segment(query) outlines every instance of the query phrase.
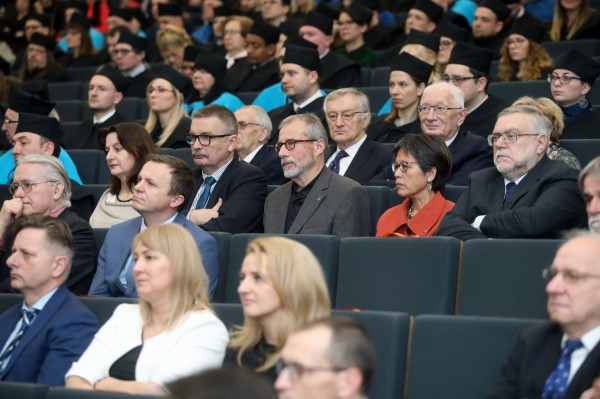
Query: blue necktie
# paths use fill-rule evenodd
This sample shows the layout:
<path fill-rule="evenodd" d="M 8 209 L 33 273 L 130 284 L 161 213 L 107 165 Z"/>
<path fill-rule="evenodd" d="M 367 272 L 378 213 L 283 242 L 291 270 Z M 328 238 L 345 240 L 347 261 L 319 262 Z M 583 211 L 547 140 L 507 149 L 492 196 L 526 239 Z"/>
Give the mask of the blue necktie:
<path fill-rule="evenodd" d="M 578 340 L 573 341 L 567 341 L 562 351 L 557 365 L 546 381 L 541 399 L 552 399 L 563 398 L 567 389 L 570 370 L 570 359 L 573 352 L 583 346 L 582 342 Z"/>
<path fill-rule="evenodd" d="M 210 196 L 212 187 L 215 183 L 216 181 L 212 176 L 208 176 L 204 181 L 204 189 L 196 204 L 195 209 L 203 209 L 205 208 Z"/>
<path fill-rule="evenodd" d="M 504 202 L 508 199 L 510 195 L 514 190 L 516 187 L 516 183 L 512 182 L 510 182 L 506 185 L 505 189 Z"/>
<path fill-rule="evenodd" d="M 22 337 L 27 330 L 33 322 L 36 316 L 40 311 L 39 309 L 33 309 L 29 310 L 25 309 L 22 309 L 23 316 L 21 326 L 17 334 L 10 343 L 0 357 L 0 365 L 3 367 L 0 371 L 4 371 L 4 369 L 8 363 L 7 359 L 8 360 L 18 345 Z"/>
<path fill-rule="evenodd" d="M 340 164 L 340 160 L 345 157 L 350 156 L 344 151 L 340 151 L 335 157 L 331 163 L 330 162 L 329 169 L 334 173 L 339 174 Z"/>

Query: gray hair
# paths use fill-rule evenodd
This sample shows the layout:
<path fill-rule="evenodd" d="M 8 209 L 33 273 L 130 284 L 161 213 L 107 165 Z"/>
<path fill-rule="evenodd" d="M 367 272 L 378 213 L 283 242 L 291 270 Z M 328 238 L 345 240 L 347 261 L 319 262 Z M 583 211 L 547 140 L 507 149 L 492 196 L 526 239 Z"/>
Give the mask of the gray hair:
<path fill-rule="evenodd" d="M 18 166 L 26 164 L 39 164 L 44 166 L 44 178 L 49 181 L 62 182 L 64 188 L 61 197 L 61 201 L 65 207 L 70 207 L 71 203 L 70 199 L 72 194 L 70 179 L 61 161 L 57 158 L 53 156 L 32 154 L 22 157 L 18 162 Z"/>
<path fill-rule="evenodd" d="M 279 126 L 279 130 L 283 129 L 286 126 L 298 121 L 303 122 L 306 126 L 303 132 L 309 139 L 323 140 L 326 146 L 328 146 L 328 139 L 327 134 L 320 119 L 313 113 L 302 114 L 292 115 L 286 118 L 281 122 Z"/>
<path fill-rule="evenodd" d="M 519 105 L 506 108 L 498 114 L 498 118 L 508 115 L 519 113 L 524 113 L 532 116 L 535 130 L 544 134 L 549 141 L 552 132 L 553 128 L 553 124 L 551 120 L 545 115 L 541 112 L 539 108 L 531 105 Z"/>
<path fill-rule="evenodd" d="M 266 111 L 261 107 L 254 105 L 245 105 L 238 110 L 248 109 L 254 112 L 256 116 L 257 123 L 263 127 L 267 128 L 268 134 L 268 139 L 270 139 L 272 134 L 273 128 L 272 122 Z"/>
<path fill-rule="evenodd" d="M 224 130 L 221 134 L 237 135 L 238 131 L 238 126 L 237 121 L 234 114 L 227 108 L 221 105 L 212 104 L 203 107 L 195 111 L 192 115 L 192 119 L 208 118 L 213 117 L 219 119 L 224 126 Z"/>
<path fill-rule="evenodd" d="M 600 155 L 588 163 L 582 170 L 579 175 L 578 180 L 578 185 L 581 192 L 583 192 L 583 184 L 585 179 L 590 175 L 596 176 L 596 177 L 600 178 Z"/>
<path fill-rule="evenodd" d="M 333 91 L 327 95 L 324 101 L 323 109 L 326 114 L 328 113 L 328 103 L 335 100 L 347 95 L 353 96 L 357 102 L 362 113 L 362 118 L 364 119 L 368 118 L 366 114 L 371 112 L 369 99 L 366 94 L 359 90 L 351 87 L 347 88 L 338 89 Z"/>
<path fill-rule="evenodd" d="M 423 93 L 424 95 L 429 87 L 436 86 L 440 85 L 440 87 L 446 88 L 450 93 L 453 99 L 454 104 L 450 106 L 464 108 L 464 94 L 459 88 L 452 84 L 448 82 L 443 81 L 439 81 L 431 84 L 426 87 Z"/>

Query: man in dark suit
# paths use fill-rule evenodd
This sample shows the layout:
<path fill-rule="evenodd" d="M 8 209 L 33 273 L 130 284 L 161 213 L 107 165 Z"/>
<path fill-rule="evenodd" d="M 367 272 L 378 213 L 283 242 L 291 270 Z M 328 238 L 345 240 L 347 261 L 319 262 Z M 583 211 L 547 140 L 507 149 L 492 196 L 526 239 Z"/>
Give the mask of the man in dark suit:
<path fill-rule="evenodd" d="M 588 225 L 591 233 L 600 236 L 600 155 L 588 163 L 588 165 L 583 168 L 578 178 L 578 184 L 586 205 L 586 209 L 588 217 Z"/>
<path fill-rule="evenodd" d="M 303 47 L 290 44 L 291 40 L 286 41 L 285 52 L 280 69 L 282 89 L 293 102 L 274 109 L 269 113 L 274 129 L 268 144 L 275 144 L 278 140 L 280 122 L 291 115 L 305 113 L 315 113 L 320 119 L 325 127 L 326 123 L 323 108 L 324 96 L 320 89 L 319 80 L 321 65 L 317 49 L 306 47 L 315 45 L 300 38 Z"/>
<path fill-rule="evenodd" d="M 116 106 L 120 103 L 123 98 L 128 86 L 128 79 L 112 67 L 105 66 L 92 77 L 89 83 L 88 94 L 88 105 L 94 116 L 73 128 L 63 136 L 63 143 L 66 148 L 71 149 L 98 149 L 104 151 L 104 148 L 100 148 L 100 144 L 98 140 L 98 134 L 101 129 L 110 127 L 118 123 L 130 121 L 131 120 L 116 110 Z"/>
<path fill-rule="evenodd" d="M 265 232 L 275 234 L 315 234 L 336 235 L 342 237 L 369 235 L 370 229 L 369 201 L 366 191 L 357 182 L 332 172 L 325 165 L 325 156 L 328 145 L 327 135 L 319 119 L 313 114 L 301 114 L 288 117 L 282 122 L 279 140 L 276 146 L 286 177 L 292 180 L 269 194 L 265 204 L 264 220 Z"/>
<path fill-rule="evenodd" d="M 461 128 L 486 138 L 492 132 L 498 113 L 509 105 L 504 100 L 487 93 L 490 80 L 489 76 L 492 60 L 492 52 L 487 49 L 473 46 L 459 42 L 452 50 L 449 61 L 444 73 L 444 80 L 453 84 L 464 93 L 464 104 L 468 111 L 466 118 Z"/>
<path fill-rule="evenodd" d="M 436 234 L 442 236 L 452 236 L 464 240 L 479 238 L 555 238 L 564 230 L 586 226 L 587 222 L 584 203 L 577 187 L 577 171 L 562 162 L 552 161 L 545 155 L 552 127 L 551 121 L 536 108 L 531 106 L 518 106 L 505 109 L 499 115 L 494 131 L 488 139 L 493 147 L 495 168 L 489 168 L 472 174 L 466 191 L 453 208 L 443 219 Z"/>
<path fill-rule="evenodd" d="M 169 223 L 176 223 L 187 229 L 195 240 L 202 257 L 202 262 L 209 280 L 209 291 L 212 296 L 217 286 L 219 264 L 216 240 L 207 233 L 187 220 L 181 211 L 186 207 L 192 194 L 193 184 L 193 173 L 184 161 L 171 156 L 154 154 L 149 156 L 139 175 L 139 180 L 134 188 L 133 207 L 141 216 L 111 227 L 106 236 L 98 258 L 98 267 L 88 295 L 120 297 L 137 297 L 133 277 L 133 261 L 131 247 L 134 238 L 140 231 L 148 226 Z"/>
<path fill-rule="evenodd" d="M 220 231 L 235 234 L 240 233 L 263 232 L 262 222 L 264 203 L 267 193 L 266 177 L 260 168 L 239 160 L 234 151 L 237 143 L 238 123 L 233 113 L 228 109 L 220 105 L 208 105 L 194 112 L 188 142 L 191 147 L 194 163 L 199 167 L 194 171 L 195 185 L 193 200 L 186 210 L 187 218 L 195 224 L 208 231 Z"/>
<path fill-rule="evenodd" d="M 144 62 L 146 55 L 146 40 L 139 36 L 135 35 L 128 31 L 125 31 L 120 34 L 112 52 L 113 59 L 116 67 L 124 76 L 130 78 L 128 88 L 125 94 L 126 97 L 131 97 L 146 98 L 147 85 L 154 79 L 154 75 L 149 66 Z"/>
<path fill-rule="evenodd" d="M 371 119 L 371 115 L 368 98 L 365 94 L 353 88 L 335 90 L 326 96 L 324 103 L 324 108 L 331 137 L 336 146 L 332 154 L 326 162 L 326 166 L 335 173 L 352 179 L 361 184 L 365 184 L 391 164 L 392 153 L 390 149 L 374 141 L 365 133 Z"/>
<path fill-rule="evenodd" d="M 581 235 L 570 240 L 560 247 L 550 267 L 544 270 L 544 276 L 547 280 L 546 291 L 548 295 L 547 310 L 551 321 L 524 329 L 518 336 L 501 371 L 499 378 L 488 393 L 485 399 L 526 398 L 593 398 L 587 390 L 598 375 L 600 367 L 600 267 L 600 238 L 586 235 Z"/>
<path fill-rule="evenodd" d="M 44 155 L 29 155 L 21 158 L 15 172 L 13 182 L 9 187 L 13 198 L 4 202 L 0 211 L 0 236 L 4 242 L 4 247 L 0 252 L 0 291 L 5 292 L 11 292 L 10 284 L 11 280 L 10 273 L 6 265 L 14 238 L 13 226 L 15 221 L 24 216 L 37 215 L 50 215 L 61 219 L 66 222 L 71 230 L 75 243 L 76 250 L 73 264 L 65 284 L 74 293 L 81 296 L 87 293 L 96 268 L 95 256 L 96 250 L 93 232 L 88 222 L 82 219 L 70 210 L 71 185 L 65 170 L 60 161 L 55 157 Z"/>
<path fill-rule="evenodd" d="M 419 117 L 423 133 L 439 135 L 444 139 L 452 155 L 452 169 L 446 184 L 459 185 L 467 185 L 468 177 L 472 172 L 493 166 L 492 150 L 485 139 L 462 129 L 462 125 L 467 115 L 467 110 L 464 106 L 463 93 L 451 83 L 441 82 L 426 87 L 421 98 Z"/>
<path fill-rule="evenodd" d="M 472 29 L 473 43 L 478 47 L 492 50 L 494 59 L 500 59 L 500 49 L 509 30 L 506 22 L 510 16 L 510 11 L 504 2 L 500 0 L 485 0 L 479 2 L 474 14 Z"/>
<path fill-rule="evenodd" d="M 61 219 L 48 216 L 29 216 L 20 218 L 13 225 L 14 239 L 9 250 L 13 252 L 6 262 L 11 270 L 10 282 L 13 289 L 23 294 L 23 301 L 0 316 L 0 380 L 5 381 L 36 383 L 54 386 L 63 386 L 65 382 L 65 375 L 72 363 L 76 361 L 88 346 L 99 327 L 97 319 L 88 308 L 79 301 L 64 285 L 71 267 L 75 251 L 75 246 L 69 226 Z"/>
<path fill-rule="evenodd" d="M 268 115 L 261 107 L 250 105 L 239 109 L 234 113 L 238 123 L 238 128 L 237 141 L 235 150 L 240 159 L 260 168 L 264 172 L 266 179 L 268 185 L 280 185 L 286 182 L 280 160 L 277 154 L 272 147 L 267 145 L 269 139 L 272 131 L 272 123 Z"/>

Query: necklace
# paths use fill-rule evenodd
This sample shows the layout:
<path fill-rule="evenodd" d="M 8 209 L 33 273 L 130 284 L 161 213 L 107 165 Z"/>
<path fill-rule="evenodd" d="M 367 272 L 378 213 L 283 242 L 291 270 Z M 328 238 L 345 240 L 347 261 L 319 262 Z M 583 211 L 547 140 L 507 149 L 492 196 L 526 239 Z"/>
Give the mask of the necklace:
<path fill-rule="evenodd" d="M 131 198 L 126 200 L 122 200 L 119 198 L 119 194 L 117 194 L 116 197 L 117 201 L 122 203 L 129 202 L 133 199 Z"/>
<path fill-rule="evenodd" d="M 408 211 L 408 218 L 410 221 L 413 217 L 413 215 L 414 209 L 412 205 L 411 206 Z"/>

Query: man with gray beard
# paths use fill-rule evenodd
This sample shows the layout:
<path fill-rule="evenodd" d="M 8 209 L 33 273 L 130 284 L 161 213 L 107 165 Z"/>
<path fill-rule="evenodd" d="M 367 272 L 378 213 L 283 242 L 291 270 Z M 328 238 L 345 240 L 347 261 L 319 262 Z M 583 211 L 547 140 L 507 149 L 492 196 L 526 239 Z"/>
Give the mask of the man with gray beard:
<path fill-rule="evenodd" d="M 292 180 L 273 191 L 267 198 L 265 205 L 264 219 L 265 233 L 310 234 L 336 235 L 341 237 L 358 236 L 367 236 L 370 232 L 369 200 L 365 189 L 355 181 L 334 173 L 325 166 L 325 159 L 328 147 L 328 140 L 326 132 L 319 118 L 312 113 L 288 116 L 279 126 L 280 130 L 278 141 L 275 147 L 280 158 L 285 177 Z"/>
<path fill-rule="evenodd" d="M 600 236 L 600 156 L 594 159 L 580 172 L 578 181 L 579 187 L 583 195 L 583 198 L 586 204 L 586 209 L 588 217 L 588 223 L 590 231 L 592 234 Z"/>
<path fill-rule="evenodd" d="M 450 212 L 444 217 L 437 232 L 438 236 L 452 236 L 464 240 L 479 238 L 556 238 L 565 230 L 586 226 L 585 206 L 577 187 L 577 171 L 558 161 L 551 161 L 545 154 L 553 124 L 536 107 L 523 105 L 507 108 L 499 114 L 493 133 L 488 136 L 488 142 L 493 149 L 495 167 L 475 172 L 470 175 L 467 189 Z"/>

